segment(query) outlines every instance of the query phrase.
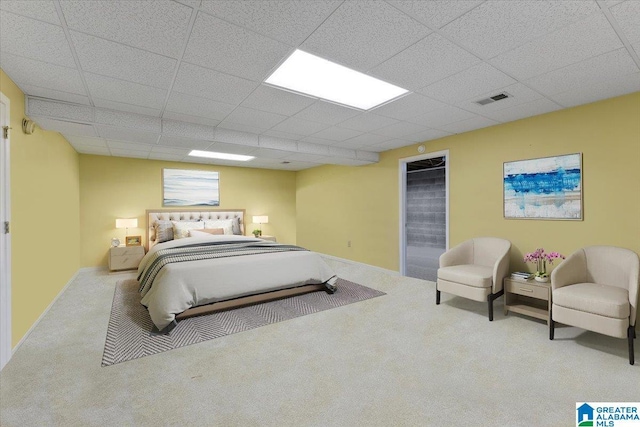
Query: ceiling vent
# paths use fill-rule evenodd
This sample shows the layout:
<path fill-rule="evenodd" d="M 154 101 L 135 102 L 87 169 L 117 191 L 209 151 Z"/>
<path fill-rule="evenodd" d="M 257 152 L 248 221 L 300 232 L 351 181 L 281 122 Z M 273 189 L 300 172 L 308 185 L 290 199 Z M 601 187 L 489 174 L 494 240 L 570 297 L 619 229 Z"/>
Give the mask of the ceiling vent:
<path fill-rule="evenodd" d="M 475 102 L 480 105 L 485 105 L 498 101 L 508 98 L 512 97 L 512 96 L 505 92 L 504 92 L 497 94 L 488 98 L 482 99 L 478 101 Z"/>

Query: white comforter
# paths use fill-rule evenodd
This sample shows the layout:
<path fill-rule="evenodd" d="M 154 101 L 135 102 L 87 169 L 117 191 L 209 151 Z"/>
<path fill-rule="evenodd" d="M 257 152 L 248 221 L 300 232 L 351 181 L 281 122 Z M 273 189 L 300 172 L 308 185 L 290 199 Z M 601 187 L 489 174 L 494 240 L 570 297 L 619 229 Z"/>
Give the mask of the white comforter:
<path fill-rule="evenodd" d="M 158 329 L 162 330 L 173 322 L 175 315 L 193 307 L 253 294 L 309 284 L 328 283 L 332 285 L 337 279 L 335 274 L 317 253 L 305 251 L 284 252 L 180 262 L 166 265 L 160 270 L 149 289 L 144 293 L 141 303 L 148 308 L 152 320 Z M 213 235 L 206 237 L 194 237 L 175 240 L 155 245 L 143 258 L 138 269 L 138 277 L 143 272 L 155 252 L 162 249 L 178 247 L 203 241 L 260 241 L 259 239 L 232 235 Z"/>

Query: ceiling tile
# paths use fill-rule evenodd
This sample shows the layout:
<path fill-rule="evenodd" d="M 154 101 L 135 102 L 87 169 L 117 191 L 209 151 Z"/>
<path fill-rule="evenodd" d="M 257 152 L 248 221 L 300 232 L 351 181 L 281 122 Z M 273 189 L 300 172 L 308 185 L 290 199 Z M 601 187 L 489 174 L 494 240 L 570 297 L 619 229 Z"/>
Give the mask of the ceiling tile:
<path fill-rule="evenodd" d="M 414 142 L 423 142 L 436 139 L 442 138 L 451 135 L 451 133 L 436 129 L 428 129 L 421 132 L 414 134 L 405 136 L 402 138 Z M 476 120 L 474 119 L 467 119 L 470 120 Z"/>
<path fill-rule="evenodd" d="M 89 73 L 84 73 L 87 85 L 92 96 L 96 98 L 101 98 L 106 100 L 131 104 L 154 109 L 162 109 L 167 92 L 168 91 L 157 88 L 126 81 Z"/>
<path fill-rule="evenodd" d="M 244 133 L 256 134 L 260 134 L 264 132 L 269 129 L 264 128 L 260 128 L 252 126 L 239 124 L 228 122 L 223 121 L 216 127 L 219 129 L 223 129 L 237 131 Z"/>
<path fill-rule="evenodd" d="M 432 111 L 443 106 L 442 102 L 434 100 L 418 93 L 410 93 L 398 99 L 371 110 L 375 114 L 402 120 L 425 113 Z"/>
<path fill-rule="evenodd" d="M 175 154 L 171 154 L 159 152 L 154 152 L 152 149 L 152 152 L 148 155 L 148 159 L 152 160 L 173 161 L 182 161 L 182 160 L 185 156 L 186 155 Z"/>
<path fill-rule="evenodd" d="M 170 147 L 166 146 L 154 145 L 151 151 L 152 154 L 159 154 L 179 156 L 187 156 L 191 149 L 185 148 L 178 148 Z"/>
<path fill-rule="evenodd" d="M 359 115 L 361 111 L 328 102 L 322 100 L 318 100 L 308 107 L 296 114 L 295 117 L 300 119 L 312 121 L 329 125 L 334 125 L 354 116 Z"/>
<path fill-rule="evenodd" d="M 253 146 L 235 144 L 231 144 L 220 142 L 215 142 L 206 150 L 210 151 L 219 152 L 232 154 L 251 155 L 257 150 L 257 147 Z"/>
<path fill-rule="evenodd" d="M 620 48 L 623 44 L 604 15 L 599 12 L 580 22 L 535 40 L 494 58 L 490 61 L 501 69 L 520 79 L 525 79 L 578 62 L 603 53 Z"/>
<path fill-rule="evenodd" d="M 61 25 L 54 2 L 50 0 L 31 1 L 17 0 L 2 0 L 0 3 L 0 10 L 5 11 L 12 12 L 19 15 L 32 18 L 54 24 Z"/>
<path fill-rule="evenodd" d="M 286 116 L 278 114 L 266 112 L 244 107 L 238 107 L 233 112 L 228 115 L 222 123 L 233 123 L 267 129 L 271 128 L 284 120 Z"/>
<path fill-rule="evenodd" d="M 478 114 L 483 115 L 487 112 L 500 110 L 536 100 L 543 97 L 540 93 L 520 83 L 515 84 L 486 93 L 456 104 L 459 107 Z M 510 97 L 489 104 L 483 105 L 478 104 L 477 101 L 497 94 L 505 91 Z"/>
<path fill-rule="evenodd" d="M 278 150 L 263 148 L 258 148 L 251 154 L 261 160 L 265 158 L 272 159 L 281 159 L 291 154 L 291 152 L 287 151 Z"/>
<path fill-rule="evenodd" d="M 609 8 L 624 1 L 625 0 L 597 0 L 600 5 L 605 7 L 609 7 Z"/>
<path fill-rule="evenodd" d="M 66 135 L 84 136 L 91 137 L 97 137 L 99 136 L 94 128 L 94 126 L 85 124 L 68 122 L 46 118 L 33 116 L 31 118 L 42 128 L 46 130 L 50 130 L 62 133 Z"/>
<path fill-rule="evenodd" d="M 212 145 L 212 141 L 206 141 L 186 138 L 166 135 L 162 135 L 159 140 L 158 144 L 161 146 L 168 146 L 174 148 L 180 148 L 192 150 L 192 149 L 203 150 L 207 149 L 208 147 Z"/>
<path fill-rule="evenodd" d="M 162 119 L 162 135 L 170 135 L 196 139 L 199 139 L 213 141 L 214 137 L 215 127 L 186 122 Z"/>
<path fill-rule="evenodd" d="M 327 140 L 342 141 L 360 135 L 362 132 L 355 130 L 348 129 L 344 128 L 334 127 L 330 127 L 312 135 L 315 137 Z"/>
<path fill-rule="evenodd" d="M 415 144 L 413 142 L 405 140 L 399 139 L 394 139 L 385 142 L 367 147 L 368 150 L 382 152 L 380 151 L 385 151 L 402 147 Z"/>
<path fill-rule="evenodd" d="M 106 142 L 103 138 L 97 138 L 78 136 L 72 135 L 64 136 L 72 145 L 77 146 L 90 146 L 106 148 L 107 147 Z"/>
<path fill-rule="evenodd" d="M 484 58 L 491 58 L 543 35 L 579 21 L 599 10 L 597 3 L 590 1 L 575 0 L 571 1 L 542 0 L 534 1 L 510 1 L 492 0 L 484 3 L 445 26 L 442 31 Z"/>
<path fill-rule="evenodd" d="M 481 60 L 437 34 L 430 35 L 371 70 L 372 74 L 410 90 L 416 90 L 477 64 Z"/>
<path fill-rule="evenodd" d="M 148 153 L 152 150 L 153 145 L 149 144 L 145 144 L 127 141 L 107 140 L 106 142 L 108 147 L 112 150 L 116 149 L 119 150 L 125 150 L 144 151 Z"/>
<path fill-rule="evenodd" d="M 446 105 L 439 109 L 408 119 L 407 121 L 418 124 L 425 127 L 434 128 L 438 128 L 446 124 L 475 117 L 475 114 L 456 107 Z"/>
<path fill-rule="evenodd" d="M 150 108 L 137 105 L 124 103 L 93 97 L 93 100 L 96 107 L 99 107 L 123 112 L 130 113 L 145 115 L 159 118 L 161 110 L 158 108 Z"/>
<path fill-rule="evenodd" d="M 95 122 L 101 124 L 111 126 L 118 126 L 132 128 L 142 131 L 146 131 L 156 133 L 156 134 L 161 133 L 161 122 L 160 118 L 128 113 L 119 111 L 108 110 L 100 108 L 95 108 Z"/>
<path fill-rule="evenodd" d="M 461 133 L 495 125 L 500 123 L 484 117 L 475 117 L 473 118 L 464 120 L 440 126 L 442 130 L 453 133 Z"/>
<path fill-rule="evenodd" d="M 71 35 L 76 52 L 82 68 L 85 71 L 164 89 L 168 88 L 173 78 L 177 61 L 171 58 L 81 33 L 71 30 Z"/>
<path fill-rule="evenodd" d="M 112 0 L 107 2 L 95 1 L 64 1 L 60 2 L 67 24 L 69 28 L 110 40 L 171 57 L 178 58 L 187 36 L 188 25 L 193 9 L 168 0 L 142 1 L 116 1 Z"/>
<path fill-rule="evenodd" d="M 640 73 L 635 73 L 624 76 L 619 76 L 606 81 L 591 85 L 588 91 L 584 91 L 583 88 L 574 89 L 550 96 L 551 99 L 566 107 L 570 107 L 605 99 L 630 93 L 640 91 Z"/>
<path fill-rule="evenodd" d="M 321 123 L 305 120 L 295 117 L 290 117 L 272 128 L 271 130 L 292 133 L 297 135 L 308 136 L 327 128 L 328 125 Z"/>
<path fill-rule="evenodd" d="M 254 133 L 250 133 L 217 127 L 213 138 L 216 142 L 220 142 L 244 145 L 259 146 L 259 136 Z"/>
<path fill-rule="evenodd" d="M 61 101 L 75 103 L 77 104 L 90 105 L 89 98 L 86 96 L 45 88 L 24 84 L 19 84 L 20 87 L 25 94 L 26 95 L 37 97 L 53 99 Z"/>
<path fill-rule="evenodd" d="M 184 114 L 171 112 L 169 111 L 165 111 L 162 116 L 163 119 L 175 120 L 180 121 L 199 124 L 211 126 L 217 126 L 220 122 L 219 120 L 211 119 L 204 117 L 193 116 Z"/>
<path fill-rule="evenodd" d="M 389 138 L 399 137 L 403 137 L 407 135 L 414 134 L 425 130 L 425 126 L 422 126 L 414 123 L 406 122 L 400 122 L 374 130 L 373 133 L 387 136 Z"/>
<path fill-rule="evenodd" d="M 145 132 L 132 129 L 113 127 L 110 126 L 96 125 L 100 137 L 110 140 L 125 141 L 147 144 L 155 144 L 158 140 L 159 134 L 155 133 Z"/>
<path fill-rule="evenodd" d="M 185 61 L 255 81 L 263 81 L 284 56 L 291 51 L 291 47 L 282 43 L 229 23 L 207 14 L 199 12 L 194 25 L 183 59 Z"/>
<path fill-rule="evenodd" d="M 189 6 L 193 8 L 198 8 L 201 4 L 201 0 L 175 0 L 176 2 Z"/>
<path fill-rule="evenodd" d="M 610 9 L 611 13 L 618 24 L 622 32 L 627 39 L 633 46 L 638 56 L 640 56 L 640 26 L 639 22 L 640 16 L 640 2 L 630 0 L 615 6 Z"/>
<path fill-rule="evenodd" d="M 496 111 L 488 112 L 485 115 L 495 120 L 504 122 L 509 121 L 513 121 L 521 119 L 554 111 L 561 109 L 559 105 L 545 98 L 542 98 L 537 100 Z"/>
<path fill-rule="evenodd" d="M 310 35 L 301 46 L 302 50 L 318 55 L 324 58 L 356 69 L 360 71 L 366 71 L 396 54 L 429 34 L 431 30 L 385 2 L 377 1 L 346 1 Z"/>
<path fill-rule="evenodd" d="M 189 115 L 204 117 L 214 119 L 218 121 L 223 120 L 236 106 L 234 105 L 195 96 L 172 91 L 165 109 L 168 111 Z"/>
<path fill-rule="evenodd" d="M 530 86 L 544 94 L 551 95 L 575 89 L 581 89 L 587 92 L 589 87 L 604 81 L 628 75 L 638 71 L 638 67 L 633 60 L 626 49 L 622 48 L 560 69 L 529 79 L 526 83 Z"/>
<path fill-rule="evenodd" d="M 338 1 L 272 1 L 266 2 L 262 0 L 244 1 L 230 1 L 226 0 L 218 1 L 208 0 L 202 3 L 201 9 L 225 20 L 291 45 L 297 45 L 304 41 L 342 2 Z"/>
<path fill-rule="evenodd" d="M 259 138 L 259 147 L 263 148 L 286 151 L 297 151 L 297 142 L 289 140 L 277 138 L 261 135 Z"/>
<path fill-rule="evenodd" d="M 404 0 L 387 2 L 403 11 L 417 20 L 435 29 L 438 29 L 482 3 L 482 0 L 467 0 L 463 1 L 457 0 L 446 0 L 434 1 L 414 0 L 412 1 Z"/>
<path fill-rule="evenodd" d="M 71 104 L 50 100 L 34 98 L 29 98 L 25 109 L 28 114 L 39 116 L 49 116 L 53 118 L 78 122 L 85 122 L 90 123 L 94 121 L 94 111 L 92 107 L 84 105 Z"/>
<path fill-rule="evenodd" d="M 18 84 L 25 84 L 82 95 L 87 95 L 79 73 L 76 69 L 69 68 L 24 58 L 4 52 L 0 56 L 0 67 Z"/>
<path fill-rule="evenodd" d="M 75 68 L 76 66 L 73 56 L 68 44 L 62 27 L 3 11 L 0 15 L 0 51 L 27 57 L 37 60 L 68 67 Z"/>
<path fill-rule="evenodd" d="M 380 143 L 388 140 L 392 138 L 386 136 L 370 133 L 364 133 L 343 141 L 338 146 L 345 146 L 346 143 L 352 148 L 360 146 L 369 145 Z"/>
<path fill-rule="evenodd" d="M 108 148 L 106 147 L 98 147 L 81 145 L 75 146 L 77 145 L 73 145 L 77 152 L 81 154 L 100 155 L 110 156 L 111 154 Z M 66 134 L 65 137 L 66 139 Z"/>
<path fill-rule="evenodd" d="M 439 81 L 424 88 L 420 89 L 420 92 L 430 97 L 449 103 L 456 103 L 487 92 L 515 83 L 515 80 L 487 63 L 483 62 L 468 69 Z"/>
<path fill-rule="evenodd" d="M 305 135 L 286 132 L 271 129 L 262 133 L 262 135 L 272 136 L 272 137 L 289 139 L 292 140 L 298 140 L 302 139 L 306 136 Z"/>
<path fill-rule="evenodd" d="M 289 116 L 295 114 L 315 102 L 315 98 L 304 96 L 263 84 L 255 90 L 242 102 L 241 106 L 252 108 L 263 111 L 275 113 Z"/>
<path fill-rule="evenodd" d="M 372 113 L 361 113 L 361 114 L 345 121 L 341 122 L 337 127 L 355 130 L 362 132 L 370 132 L 383 127 L 391 125 L 398 122 L 397 120 Z"/>
<path fill-rule="evenodd" d="M 180 66 L 173 88 L 174 91 L 215 100 L 225 104 L 238 105 L 260 84 L 251 81 L 194 65 L 183 62 Z"/>

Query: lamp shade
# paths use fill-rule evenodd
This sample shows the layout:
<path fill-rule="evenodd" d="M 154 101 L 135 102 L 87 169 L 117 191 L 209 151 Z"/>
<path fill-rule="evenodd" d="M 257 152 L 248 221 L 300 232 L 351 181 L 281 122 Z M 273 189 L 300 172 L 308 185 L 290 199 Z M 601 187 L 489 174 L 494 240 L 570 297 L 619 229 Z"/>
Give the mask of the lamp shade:
<path fill-rule="evenodd" d="M 135 228 L 139 225 L 138 224 L 137 218 L 132 218 L 128 219 L 116 219 L 116 228 Z"/>
<path fill-rule="evenodd" d="M 252 217 L 253 223 L 260 224 L 264 224 L 268 223 L 268 216 L 254 216 Z"/>

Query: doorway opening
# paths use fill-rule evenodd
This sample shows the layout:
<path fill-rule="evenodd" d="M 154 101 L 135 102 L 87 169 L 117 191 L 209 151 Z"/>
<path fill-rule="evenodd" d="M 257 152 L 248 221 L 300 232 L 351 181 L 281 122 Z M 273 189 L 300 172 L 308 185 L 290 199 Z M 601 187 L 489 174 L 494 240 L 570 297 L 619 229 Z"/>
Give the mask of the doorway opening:
<path fill-rule="evenodd" d="M 400 160 L 401 182 L 401 205 L 400 256 L 401 274 L 425 280 L 436 281 L 440 255 L 445 252 L 448 247 L 449 237 L 449 195 L 448 150 Z"/>

